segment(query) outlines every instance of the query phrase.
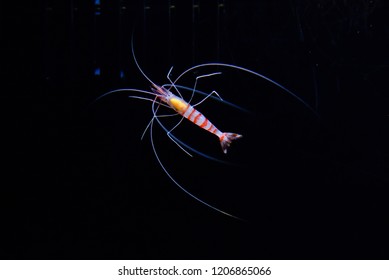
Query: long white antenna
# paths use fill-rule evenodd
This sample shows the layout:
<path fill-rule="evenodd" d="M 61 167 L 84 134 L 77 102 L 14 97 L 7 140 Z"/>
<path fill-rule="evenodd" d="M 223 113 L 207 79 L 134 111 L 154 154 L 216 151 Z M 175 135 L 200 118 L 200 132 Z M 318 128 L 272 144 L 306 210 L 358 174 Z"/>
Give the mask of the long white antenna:
<path fill-rule="evenodd" d="M 154 82 L 144 73 L 139 64 L 136 58 L 134 48 L 133 42 L 134 40 L 134 34 L 132 34 L 131 43 L 131 47 L 133 58 L 138 69 L 145 78 L 152 84 L 154 84 Z"/>

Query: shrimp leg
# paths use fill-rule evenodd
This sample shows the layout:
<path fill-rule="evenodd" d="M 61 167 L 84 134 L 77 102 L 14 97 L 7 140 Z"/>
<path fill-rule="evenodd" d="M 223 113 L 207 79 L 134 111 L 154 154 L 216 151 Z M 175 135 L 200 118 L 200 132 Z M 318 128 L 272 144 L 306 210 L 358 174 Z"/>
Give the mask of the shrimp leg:
<path fill-rule="evenodd" d="M 173 81 L 172 81 L 170 77 L 171 75 L 172 69 L 173 71 L 173 66 L 172 66 L 169 71 L 167 75 L 167 78 L 170 83 L 170 86 L 168 90 L 171 90 L 172 87 L 176 90 L 180 97 L 183 98 L 182 94 L 180 92 Z"/>
<path fill-rule="evenodd" d="M 163 117 L 169 117 L 178 115 L 177 113 L 173 114 L 161 115 L 157 115 L 157 112 L 160 106 L 165 104 L 163 104 L 159 102 L 157 108 L 155 108 L 156 100 L 157 99 L 151 100 L 153 99 L 145 99 L 152 102 L 152 108 L 153 116 L 144 130 L 141 137 L 141 140 L 143 140 L 144 136 L 149 128 L 151 129 L 151 127 L 153 124 L 155 119 Z M 182 150 L 187 154 L 192 157 L 193 157 L 190 153 L 181 146 L 171 135 L 170 130 L 168 133 L 167 131 L 167 136 Z M 173 128 L 174 129 L 181 121 Z"/>
<path fill-rule="evenodd" d="M 218 75 L 223 74 L 220 72 L 214 72 L 216 73 L 212 73 L 204 75 L 198 76 L 196 77 L 194 86 L 191 97 L 188 102 L 189 103 L 191 103 L 192 99 L 193 99 L 194 95 L 197 85 L 199 79 L 212 76 L 214 75 Z M 191 106 L 195 106 L 200 104 L 205 100 L 212 94 L 214 93 L 215 94 L 219 97 L 219 99 L 223 101 L 223 100 L 216 91 L 213 91 L 211 94 L 206 96 L 203 100 L 196 104 Z"/>

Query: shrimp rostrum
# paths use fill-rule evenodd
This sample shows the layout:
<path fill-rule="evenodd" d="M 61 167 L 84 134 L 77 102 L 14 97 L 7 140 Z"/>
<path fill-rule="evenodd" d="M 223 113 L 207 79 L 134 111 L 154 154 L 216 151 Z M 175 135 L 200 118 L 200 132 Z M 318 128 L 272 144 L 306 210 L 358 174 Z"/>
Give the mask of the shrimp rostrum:
<path fill-rule="evenodd" d="M 244 111 L 244 109 L 236 105 L 222 99 L 215 90 L 210 93 L 206 93 L 196 89 L 197 83 L 199 79 L 221 74 L 221 72 L 216 72 L 196 77 L 193 89 L 179 85 L 178 82 L 183 76 L 200 68 L 214 67 L 223 68 L 230 68 L 250 74 L 265 80 L 280 88 L 286 93 L 292 96 L 316 114 L 315 110 L 311 107 L 302 99 L 285 87 L 278 83 L 263 75 L 243 67 L 230 64 L 218 63 L 209 63 L 197 65 L 186 70 L 179 75 L 174 81 L 170 79 L 171 68 L 167 76 L 169 83 L 159 86 L 150 79 L 143 71 L 139 65 L 135 55 L 134 49 L 132 43 L 132 52 L 135 64 L 145 79 L 149 81 L 151 85 L 151 91 L 127 88 L 114 90 L 106 93 L 97 98 L 97 100 L 107 95 L 118 92 L 130 92 L 141 93 L 144 95 L 131 95 L 128 97 L 147 101 L 151 103 L 153 116 L 143 133 L 141 138 L 143 138 L 146 132 L 149 131 L 153 152 L 158 162 L 162 169 L 171 180 L 176 185 L 183 191 L 194 199 L 206 206 L 218 212 L 231 217 L 241 219 L 214 206 L 194 195 L 181 185 L 171 174 L 159 156 L 153 138 L 153 127 L 155 120 L 166 133 L 169 138 L 181 149 L 190 156 L 194 153 L 209 159 L 221 162 L 226 162 L 199 151 L 182 141 L 172 133 L 175 128 L 179 126 L 182 121 L 186 119 L 201 128 L 216 136 L 220 142 L 223 154 L 226 154 L 232 142 L 243 137 L 239 133 L 223 132 L 216 127 L 208 118 L 195 108 L 198 105 L 210 98 L 218 100 L 224 103 Z M 177 115 L 182 117 L 172 129 L 168 129 L 161 120 L 161 118 Z M 173 114 L 158 115 L 158 111 L 160 107 L 166 107 L 173 110 Z M 193 91 L 191 96 L 187 102 L 180 93 L 180 89 Z M 202 100 L 195 104 L 190 104 L 193 98 L 194 94 L 200 94 L 204 96 Z"/>

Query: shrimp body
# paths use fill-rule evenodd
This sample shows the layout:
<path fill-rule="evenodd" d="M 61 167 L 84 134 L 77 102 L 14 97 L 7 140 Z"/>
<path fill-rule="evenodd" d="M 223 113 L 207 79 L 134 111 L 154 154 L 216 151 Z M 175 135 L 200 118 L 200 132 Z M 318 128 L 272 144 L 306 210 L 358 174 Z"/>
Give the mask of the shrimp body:
<path fill-rule="evenodd" d="M 243 136 L 239 134 L 226 132 L 222 132 L 214 125 L 201 113 L 191 105 L 182 98 L 177 96 L 168 90 L 162 87 L 157 86 L 153 84 L 152 92 L 156 93 L 159 98 L 168 105 L 179 114 L 201 128 L 213 134 L 219 138 L 222 149 L 224 153 L 227 153 L 227 149 L 230 145 L 232 141 L 238 139 Z"/>

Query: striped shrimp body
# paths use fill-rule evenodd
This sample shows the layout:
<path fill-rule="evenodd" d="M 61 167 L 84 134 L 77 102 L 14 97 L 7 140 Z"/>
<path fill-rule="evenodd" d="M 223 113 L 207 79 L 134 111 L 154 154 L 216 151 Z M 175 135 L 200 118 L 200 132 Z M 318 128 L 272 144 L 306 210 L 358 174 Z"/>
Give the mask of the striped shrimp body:
<path fill-rule="evenodd" d="M 226 132 L 222 132 L 214 125 L 201 113 L 191 105 L 182 98 L 177 96 L 168 90 L 162 87 L 152 84 L 152 90 L 156 95 L 159 98 L 168 105 L 179 114 L 185 118 L 192 122 L 201 128 L 209 132 L 218 137 L 220 141 L 221 147 L 224 153 L 227 153 L 227 150 L 233 140 L 240 139 L 242 135 L 234 133 Z"/>

